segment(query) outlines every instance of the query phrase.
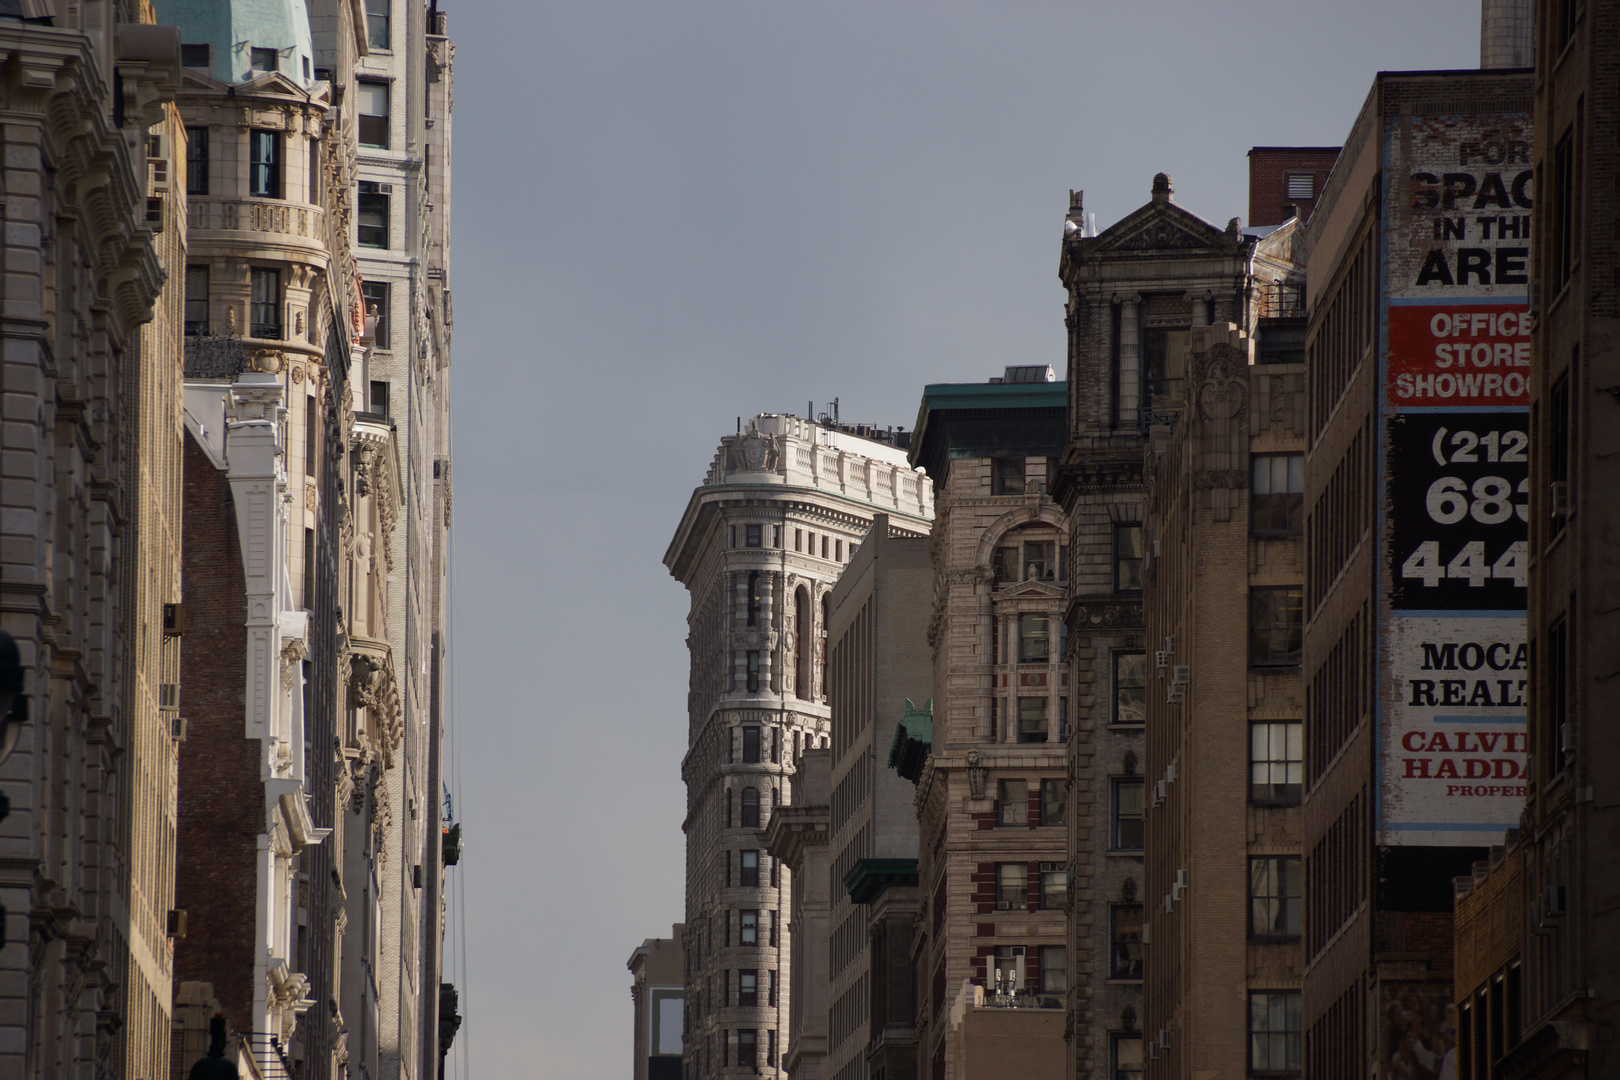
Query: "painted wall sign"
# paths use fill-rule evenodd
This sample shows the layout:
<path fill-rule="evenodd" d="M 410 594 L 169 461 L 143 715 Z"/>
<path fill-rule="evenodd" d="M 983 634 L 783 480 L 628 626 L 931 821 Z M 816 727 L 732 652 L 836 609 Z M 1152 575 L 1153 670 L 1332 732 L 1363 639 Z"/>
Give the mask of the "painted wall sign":
<path fill-rule="evenodd" d="M 1379 609 L 1379 844 L 1481 847 L 1518 823 L 1526 782 L 1525 712 L 1528 483 L 1527 381 L 1531 324 L 1526 304 L 1532 183 L 1529 116 L 1508 115 L 1390 117 L 1384 132 L 1383 281 L 1380 418 L 1381 579 Z"/>

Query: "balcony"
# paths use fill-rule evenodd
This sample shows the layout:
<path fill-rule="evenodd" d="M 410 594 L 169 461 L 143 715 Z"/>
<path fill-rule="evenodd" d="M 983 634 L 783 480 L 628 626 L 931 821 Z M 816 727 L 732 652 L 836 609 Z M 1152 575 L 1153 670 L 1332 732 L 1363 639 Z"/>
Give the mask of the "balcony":
<path fill-rule="evenodd" d="M 192 232 L 218 232 L 244 234 L 233 238 L 250 243 L 254 233 L 268 242 L 291 243 L 324 249 L 323 210 L 315 206 L 278 200 L 193 195 L 188 200 L 188 229 Z"/>

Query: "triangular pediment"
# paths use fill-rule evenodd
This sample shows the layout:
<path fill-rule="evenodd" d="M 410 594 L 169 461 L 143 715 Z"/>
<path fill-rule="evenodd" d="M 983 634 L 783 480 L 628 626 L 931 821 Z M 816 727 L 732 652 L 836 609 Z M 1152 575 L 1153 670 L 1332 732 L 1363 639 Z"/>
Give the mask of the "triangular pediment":
<path fill-rule="evenodd" d="M 1031 579 L 1006 586 L 997 591 L 998 598 L 1007 599 L 1030 597 L 1049 598 L 1063 595 L 1063 590 L 1054 583 Z"/>
<path fill-rule="evenodd" d="M 1087 247 L 1100 252 L 1202 250 L 1220 250 L 1234 247 L 1237 239 L 1216 226 L 1170 202 L 1150 202 L 1100 233 Z"/>

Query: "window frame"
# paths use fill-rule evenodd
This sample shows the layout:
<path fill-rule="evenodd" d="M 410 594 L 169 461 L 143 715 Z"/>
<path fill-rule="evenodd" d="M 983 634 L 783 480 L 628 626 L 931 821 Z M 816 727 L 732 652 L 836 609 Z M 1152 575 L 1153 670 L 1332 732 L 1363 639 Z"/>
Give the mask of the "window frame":
<path fill-rule="evenodd" d="M 757 787 L 750 786 L 742 789 L 739 802 L 740 810 L 740 826 L 744 828 L 760 828 L 762 817 L 760 794 Z"/>
<path fill-rule="evenodd" d="M 1043 778 L 1040 783 L 1039 821 L 1040 827 L 1060 827 L 1066 825 L 1066 781 L 1061 778 Z M 1056 799 L 1049 798 L 1049 792 L 1054 790 L 1058 793 Z"/>
<path fill-rule="evenodd" d="M 1022 664 L 1051 664 L 1051 631 L 1052 616 L 1046 611 L 1027 611 L 1017 614 L 1019 639 L 1018 662 Z"/>
<path fill-rule="evenodd" d="M 1139 777 L 1114 777 L 1111 781 L 1110 851 L 1121 853 L 1141 853 L 1145 847 L 1145 780 Z M 1138 806 L 1134 814 L 1122 813 L 1121 793 L 1132 788 L 1136 791 Z M 1134 829 L 1141 834 L 1135 847 L 1129 846 L 1122 840 L 1122 823 L 1135 822 Z"/>
<path fill-rule="evenodd" d="M 739 852 L 739 887 L 754 888 L 760 888 L 760 853 L 758 849 L 744 849 Z M 749 865 L 749 856 L 753 857 L 753 866 Z"/>
<path fill-rule="evenodd" d="M 1050 701 L 1047 695 L 1035 696 L 1020 696 L 1016 699 L 1015 728 L 1015 741 L 1020 744 L 1037 744 L 1050 742 Z M 1025 702 L 1039 705 L 1039 715 L 1026 715 Z M 1039 720 L 1039 727 L 1026 727 L 1026 721 Z M 1033 707 L 1030 712 L 1035 713 Z"/>
<path fill-rule="evenodd" d="M 1038 947 L 1041 985 L 1040 994 L 1047 995 L 1066 996 L 1068 987 L 1067 945 L 1044 945 Z M 1056 987 L 1051 986 L 1051 976 L 1054 972 L 1061 973 L 1061 984 Z M 1054 957 L 1061 958 L 1061 963 L 1052 963 Z"/>
<path fill-rule="evenodd" d="M 254 266 L 250 268 L 249 336 L 263 340 L 285 340 L 284 295 L 280 268 Z M 270 282 L 274 298 L 268 301 L 259 299 L 261 282 Z M 274 323 L 262 320 L 264 315 L 273 313 L 275 319 Z"/>
<path fill-rule="evenodd" d="M 749 548 L 763 548 L 763 523 L 745 523 L 745 546 Z"/>
<path fill-rule="evenodd" d="M 739 946 L 757 946 L 759 942 L 759 927 L 760 913 L 759 909 L 739 909 Z"/>
<path fill-rule="evenodd" d="M 185 126 L 186 146 L 185 160 L 186 166 L 186 192 L 188 196 L 205 196 L 209 194 L 210 171 L 209 166 L 209 127 L 205 125 Z"/>
<path fill-rule="evenodd" d="M 284 158 L 282 133 L 271 129 L 250 128 L 249 133 L 249 195 L 254 198 L 281 199 L 284 191 L 283 174 Z"/>
<path fill-rule="evenodd" d="M 996 824 L 998 828 L 1028 828 L 1028 781 L 1022 778 L 1006 778 L 997 780 L 996 797 Z"/>
<path fill-rule="evenodd" d="M 1249 910 L 1248 935 L 1251 940 L 1278 942 L 1299 941 L 1303 928 L 1303 863 L 1300 855 L 1263 855 L 1249 857 L 1248 894 Z M 1270 927 L 1279 916 L 1284 921 L 1284 929 L 1280 931 Z M 1257 885 L 1273 890 L 1257 893 Z M 1263 882 L 1257 879 L 1257 870 L 1266 876 Z M 1259 928 L 1263 920 L 1269 926 Z"/>
<path fill-rule="evenodd" d="M 1250 772 L 1249 804 L 1260 806 L 1292 806 L 1301 804 L 1303 788 L 1303 722 L 1299 720 L 1252 720 L 1250 724 L 1249 756 Z M 1277 729 L 1282 729 L 1282 757 L 1275 757 Z M 1262 732 L 1265 736 L 1265 757 L 1260 756 L 1261 747 L 1258 740 Z M 1280 782 L 1275 779 L 1279 767 L 1283 778 Z M 1270 779 L 1260 781 L 1262 769 Z"/>
<path fill-rule="evenodd" d="M 1301 585 L 1253 586 L 1249 589 L 1248 604 L 1249 663 L 1250 669 L 1274 669 L 1297 668 L 1301 665 L 1304 618 L 1304 591 Z M 1293 614 L 1292 621 L 1261 623 L 1258 617 L 1268 613 L 1274 616 L 1279 609 L 1266 597 L 1290 597 L 1283 611 Z M 1292 639 L 1282 651 L 1275 648 L 1275 637 L 1280 633 Z M 1266 645 L 1261 648 L 1262 634 Z"/>
<path fill-rule="evenodd" d="M 1039 870 L 1039 879 L 1038 910 L 1062 910 L 1066 908 L 1068 888 L 1067 875 L 1067 867 L 1059 870 Z"/>
<path fill-rule="evenodd" d="M 1250 476 L 1250 534 L 1256 536 L 1292 536 L 1302 534 L 1304 525 L 1304 483 L 1303 479 L 1305 455 L 1301 453 L 1252 454 Z M 1269 490 L 1276 478 L 1274 464 L 1278 461 L 1284 462 L 1283 479 L 1285 490 L 1280 492 Z M 1268 490 L 1262 492 L 1262 470 L 1264 470 L 1264 484 Z M 1282 509 L 1279 516 L 1276 508 L 1280 499 Z M 1296 461 L 1298 466 L 1296 487 Z M 1281 525 L 1276 523 L 1280 515 Z"/>
<path fill-rule="evenodd" d="M 185 268 L 185 292 L 183 304 L 183 334 L 188 337 L 209 335 L 211 325 L 211 266 L 205 264 L 188 264 Z M 193 284 L 200 280 L 202 288 L 199 296 L 193 289 Z M 193 318 L 194 313 L 200 313 L 201 319 Z"/>
<path fill-rule="evenodd" d="M 392 86 L 390 80 L 366 77 L 356 79 L 356 137 L 358 146 L 375 149 L 390 149 L 392 92 Z M 370 95 L 374 104 L 378 94 L 384 107 L 382 113 L 364 111 L 364 105 Z M 369 141 L 367 137 L 368 129 L 374 137 L 380 132 L 380 141 Z"/>
<path fill-rule="evenodd" d="M 1143 650 L 1117 650 L 1112 653 L 1112 693 L 1110 705 L 1110 726 L 1141 728 L 1145 726 L 1147 689 L 1149 681 L 1147 673 L 1147 653 Z M 1140 658 L 1141 677 L 1139 686 L 1126 686 L 1122 678 L 1121 659 Z M 1122 695 L 1123 690 L 1136 690 L 1140 699 L 1134 703 L 1139 707 L 1141 718 L 1136 720 L 1124 719 Z"/>
<path fill-rule="evenodd" d="M 1294 989 L 1250 990 L 1248 996 L 1247 1050 L 1248 1068 L 1250 1075 L 1270 1077 L 1298 1077 L 1302 1072 L 1303 1028 L 1301 1006 L 1301 991 Z M 1256 1029 L 1255 1007 L 1258 999 L 1267 999 L 1266 1008 L 1268 1019 L 1271 1011 L 1271 999 L 1283 999 L 1284 1020 L 1286 1024 L 1288 1009 L 1287 999 L 1292 999 L 1294 1018 L 1299 1027 L 1293 1027 Z M 1287 1042 L 1290 1035 L 1294 1038 L 1294 1064 L 1276 1068 L 1260 1065 L 1257 1060 L 1258 1040 L 1283 1038 L 1285 1063 L 1290 1049 Z"/>
<path fill-rule="evenodd" d="M 741 727 L 742 751 L 742 762 L 746 764 L 755 764 L 762 763 L 763 751 L 762 727 L 755 725 L 746 725 Z"/>
<path fill-rule="evenodd" d="M 1028 876 L 1028 865 L 1023 862 L 997 862 L 996 867 L 995 897 L 997 910 L 1023 911 L 1027 909 L 1029 901 Z M 1007 879 L 1009 868 L 1017 868 L 1017 886 Z"/>
<path fill-rule="evenodd" d="M 1023 539 L 1019 542 L 1019 559 L 1020 581 L 1029 580 L 1053 583 L 1058 582 L 1057 559 L 1057 543 L 1056 539 L 1035 540 Z M 1036 571 L 1032 577 L 1031 570 Z"/>
<path fill-rule="evenodd" d="M 1146 1059 L 1144 1034 L 1140 1032 L 1110 1032 L 1109 1037 L 1109 1051 L 1111 1080 L 1144 1080 Z M 1126 1064 L 1133 1069 L 1128 1073 L 1121 1071 L 1119 1044 L 1132 1041 L 1137 1044 L 1136 1062 Z"/>
<path fill-rule="evenodd" d="M 1116 594 L 1129 595 L 1140 594 L 1143 590 L 1142 576 L 1145 563 L 1145 539 L 1142 522 L 1115 522 L 1112 529 L 1113 557 L 1113 589 Z M 1121 542 L 1134 532 L 1136 553 L 1131 554 L 1121 550 L 1127 546 Z"/>
<path fill-rule="evenodd" d="M 377 322 L 374 328 L 373 347 L 380 351 L 391 351 L 389 334 L 390 330 L 388 319 L 390 292 L 390 283 L 383 281 L 361 280 L 362 300 L 365 307 L 365 313 L 369 315 L 371 307 L 375 306 L 378 311 Z"/>
<path fill-rule="evenodd" d="M 759 1001 L 759 976 L 758 969 L 738 969 L 737 1007 L 744 1008 L 758 1007 Z"/>
<path fill-rule="evenodd" d="M 1109 943 L 1108 980 L 1141 983 L 1146 960 L 1143 951 L 1142 933 L 1145 917 L 1145 905 L 1138 903 L 1110 904 L 1109 911 Z M 1134 939 L 1122 936 L 1122 931 L 1128 934 L 1132 928 L 1128 925 L 1122 928 L 1120 916 L 1135 913 Z M 1129 947 L 1135 945 L 1135 957 L 1130 956 Z"/>
<path fill-rule="evenodd" d="M 366 24 L 367 47 L 369 52 L 391 52 L 391 19 L 390 0 L 366 0 L 363 11 Z M 381 26 L 381 34 L 377 33 L 379 21 Z"/>
<path fill-rule="evenodd" d="M 1006 456 L 992 458 L 992 495 L 1023 495 L 1026 489 L 1027 475 L 1027 458 Z M 1016 484 L 1013 474 L 1016 469 Z"/>
<path fill-rule="evenodd" d="M 385 182 L 358 180 L 356 191 L 355 222 L 355 242 L 357 246 L 378 250 L 389 250 L 391 238 L 391 192 L 382 191 Z M 368 215 L 380 215 L 380 224 L 375 221 L 368 223 L 364 220 Z"/>

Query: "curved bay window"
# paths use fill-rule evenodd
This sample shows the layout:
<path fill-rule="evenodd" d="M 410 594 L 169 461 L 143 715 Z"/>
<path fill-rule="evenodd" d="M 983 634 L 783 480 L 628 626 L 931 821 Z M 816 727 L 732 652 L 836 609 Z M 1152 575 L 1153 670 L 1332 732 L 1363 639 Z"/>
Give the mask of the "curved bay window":
<path fill-rule="evenodd" d="M 1047 663 L 1050 656 L 1050 618 L 1046 612 L 1026 612 L 1019 615 L 1019 663 Z"/>

